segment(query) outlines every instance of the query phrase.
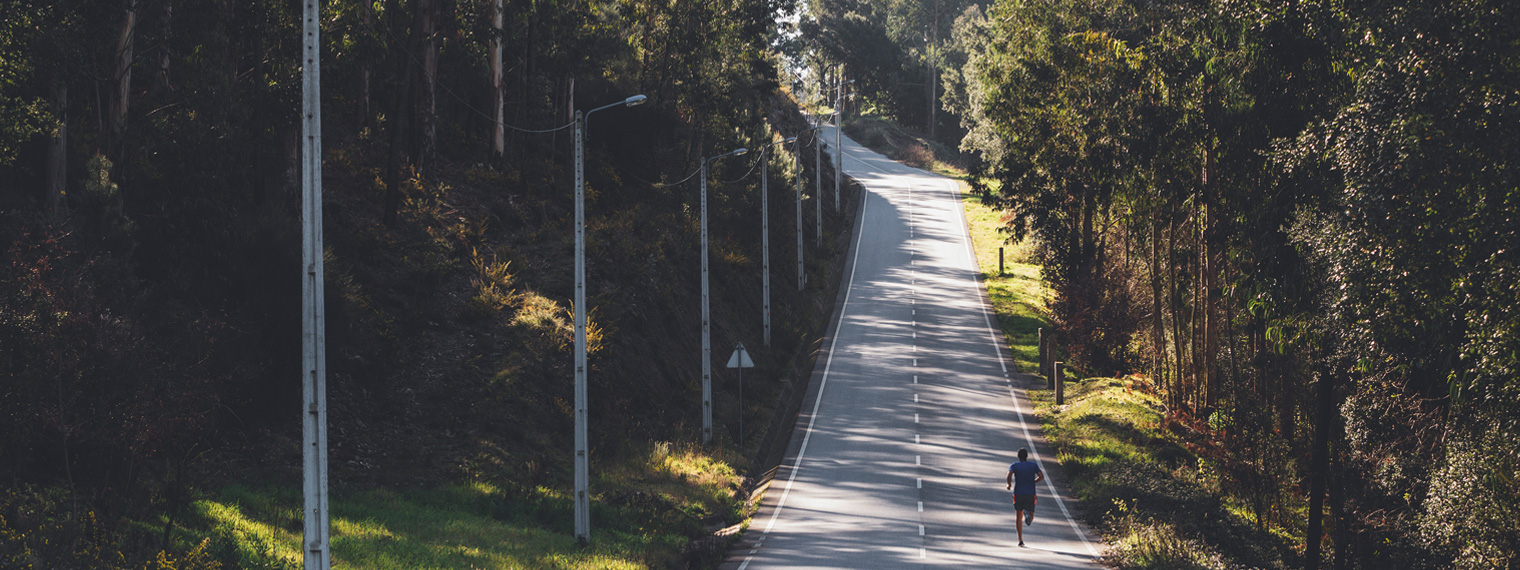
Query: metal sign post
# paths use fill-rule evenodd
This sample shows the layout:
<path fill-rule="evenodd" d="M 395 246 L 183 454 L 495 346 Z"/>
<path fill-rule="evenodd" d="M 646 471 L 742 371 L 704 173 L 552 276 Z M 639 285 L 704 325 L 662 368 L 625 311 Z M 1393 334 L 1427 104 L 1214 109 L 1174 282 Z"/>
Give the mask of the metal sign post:
<path fill-rule="evenodd" d="M 328 477 L 326 423 L 327 415 L 325 373 L 325 311 L 323 285 L 322 162 L 321 158 L 319 4 L 316 0 L 306 0 L 303 13 L 302 168 L 302 255 L 303 279 L 302 283 L 303 489 L 303 558 L 305 570 L 330 570 Z"/>
<path fill-rule="evenodd" d="M 736 441 L 742 449 L 744 428 L 743 424 L 744 411 L 743 402 L 743 393 L 742 372 L 743 368 L 754 368 L 754 363 L 741 342 L 738 343 L 727 364 L 727 368 L 738 368 L 738 436 Z"/>

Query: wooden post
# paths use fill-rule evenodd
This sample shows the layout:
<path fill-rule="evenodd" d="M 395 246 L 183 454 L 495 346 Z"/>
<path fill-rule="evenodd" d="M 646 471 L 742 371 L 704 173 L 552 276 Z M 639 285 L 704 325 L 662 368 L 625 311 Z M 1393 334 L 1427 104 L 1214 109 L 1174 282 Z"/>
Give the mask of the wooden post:
<path fill-rule="evenodd" d="M 1046 341 L 1044 327 L 1037 328 L 1037 374 L 1044 376 L 1045 374 L 1047 350 L 1046 349 Z M 1049 380 L 1047 376 L 1047 384 L 1049 384 Z"/>
<path fill-rule="evenodd" d="M 1064 362 L 1055 362 L 1053 365 L 1054 372 L 1055 400 L 1057 405 L 1064 405 Z"/>
<path fill-rule="evenodd" d="M 1004 248 L 999 246 L 999 270 L 998 275 L 1002 277 L 1005 273 L 1004 268 Z"/>
<path fill-rule="evenodd" d="M 1046 360 L 1044 360 L 1044 368 L 1040 371 L 1046 378 L 1046 389 L 1055 389 L 1055 331 L 1050 331 L 1050 334 L 1046 334 Z"/>

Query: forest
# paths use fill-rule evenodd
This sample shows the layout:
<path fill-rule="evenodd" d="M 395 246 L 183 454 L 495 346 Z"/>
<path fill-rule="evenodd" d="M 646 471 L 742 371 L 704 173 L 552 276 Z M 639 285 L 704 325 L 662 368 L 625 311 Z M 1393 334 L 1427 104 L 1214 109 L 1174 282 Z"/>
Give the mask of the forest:
<path fill-rule="evenodd" d="M 1008 238 L 1036 243 L 1060 351 L 1085 376 L 1135 375 L 1162 399 L 1170 428 L 1189 437 L 1218 493 L 1238 498 L 1249 520 L 1291 536 L 1306 568 L 1515 568 L 1520 562 L 1520 455 L 1513 444 L 1520 436 L 1520 218 L 1520 34 L 1520 5 L 1496 1 L 1001 1 L 991 2 L 832 2 L 817 24 L 828 29 L 817 52 L 858 82 L 859 106 L 960 148 L 976 195 L 1003 212 Z"/>
<path fill-rule="evenodd" d="M 1520 178 L 1520 4 L 1501 0 L 806 0 L 379 0 L 324 3 L 322 31 L 328 340 L 335 487 L 389 493 L 444 481 L 496 491 L 466 498 L 468 512 L 567 550 L 570 410 L 570 143 L 573 113 L 644 93 L 649 104 L 599 113 L 588 134 L 587 185 L 593 468 L 605 468 L 594 510 L 614 538 L 573 567 L 701 566 L 685 545 L 745 516 L 738 474 L 768 445 L 759 432 L 738 442 L 726 415 L 716 448 L 695 448 L 697 212 L 692 173 L 706 156 L 766 145 L 805 130 L 804 109 L 828 113 L 842 91 L 848 113 L 888 119 L 954 149 L 975 196 L 1001 212 L 1008 240 L 1032 243 L 1049 289 L 1057 349 L 1081 377 L 1126 377 L 1164 402 L 1165 427 L 1200 457 L 1195 472 L 1245 519 L 1292 544 L 1291 568 L 1520 568 Z M 284 0 L 0 0 L 0 513 L 0 568 L 161 568 L 288 567 L 290 557 L 215 513 L 234 496 L 259 505 L 265 484 L 298 484 L 300 3 Z M 780 257 L 776 292 L 777 345 L 755 358 L 775 374 L 747 389 L 741 416 L 760 426 L 807 379 L 807 357 L 828 313 L 848 218 L 807 192 L 823 223 L 773 223 L 773 236 L 815 232 L 802 276 Z M 715 347 L 752 339 L 760 327 L 754 155 L 712 163 Z M 796 178 L 833 180 L 809 161 L 816 139 L 772 147 L 770 210 L 787 212 Z"/>
<path fill-rule="evenodd" d="M 847 220 L 814 186 L 815 135 L 764 148 L 806 127 L 781 78 L 777 22 L 800 9 L 787 1 L 384 0 L 322 3 L 322 140 L 329 435 L 338 560 L 348 566 L 389 568 L 385 556 L 441 567 L 538 565 L 561 556 L 579 568 L 695 566 L 707 555 L 688 544 L 743 517 L 745 468 L 775 440 L 764 427 L 805 379 L 807 358 L 829 311 Z M 0 1 L 0 405 L 0 568 L 222 568 L 300 566 L 300 485 L 301 3 L 282 0 Z M 768 172 L 771 212 L 788 212 L 805 197 L 808 217 L 777 216 L 772 223 L 774 342 L 751 352 L 762 371 L 744 379 L 745 398 L 720 377 L 715 447 L 700 446 L 698 165 L 734 148 L 755 149 L 749 155 L 710 163 L 714 350 L 760 343 L 760 177 Z M 573 271 L 572 267 L 573 117 L 639 93 L 648 104 L 599 112 L 587 130 L 586 192 L 594 542 L 582 550 L 570 538 Z M 479 553 L 446 552 L 384 538 L 410 529 L 418 537 L 463 526 L 479 537 Z"/>

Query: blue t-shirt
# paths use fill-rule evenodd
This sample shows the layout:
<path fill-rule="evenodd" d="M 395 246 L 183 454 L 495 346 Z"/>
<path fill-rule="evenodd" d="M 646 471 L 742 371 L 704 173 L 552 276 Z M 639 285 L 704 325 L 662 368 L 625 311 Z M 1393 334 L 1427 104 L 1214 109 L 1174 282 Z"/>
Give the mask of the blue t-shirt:
<path fill-rule="evenodd" d="M 1036 487 L 1035 482 L 1036 474 L 1041 471 L 1037 463 L 1030 461 L 1019 461 L 1010 465 L 1010 471 L 1014 473 L 1014 484 L 1013 493 L 1016 495 L 1027 495 L 1036 493 Z"/>

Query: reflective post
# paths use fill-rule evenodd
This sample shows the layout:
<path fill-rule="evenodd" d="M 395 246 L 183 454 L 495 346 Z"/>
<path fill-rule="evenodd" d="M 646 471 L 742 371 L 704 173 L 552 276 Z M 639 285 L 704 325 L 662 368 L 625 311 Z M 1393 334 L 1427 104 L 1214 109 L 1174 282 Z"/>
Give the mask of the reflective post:
<path fill-rule="evenodd" d="M 1064 405 L 1064 380 L 1065 366 L 1064 362 L 1055 362 L 1053 366 L 1055 382 L 1055 399 L 1056 405 Z"/>

